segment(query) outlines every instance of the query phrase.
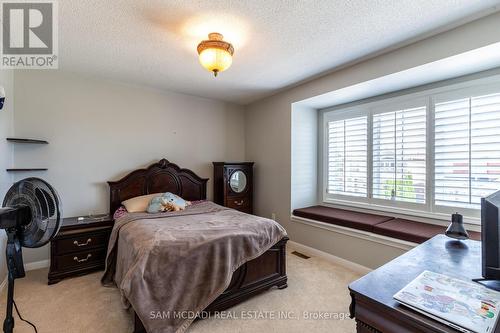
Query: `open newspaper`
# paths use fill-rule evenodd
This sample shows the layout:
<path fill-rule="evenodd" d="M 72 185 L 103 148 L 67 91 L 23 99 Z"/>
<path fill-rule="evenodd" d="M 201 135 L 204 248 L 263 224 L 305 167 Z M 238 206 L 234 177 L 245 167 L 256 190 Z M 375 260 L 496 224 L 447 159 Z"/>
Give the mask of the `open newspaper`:
<path fill-rule="evenodd" d="M 458 330 L 464 332 L 487 333 L 493 332 L 497 321 L 500 304 L 500 292 L 489 289 L 477 283 L 465 281 L 453 278 L 440 274 L 428 271 L 424 271 L 404 288 L 394 295 L 394 299 L 408 307 Z"/>

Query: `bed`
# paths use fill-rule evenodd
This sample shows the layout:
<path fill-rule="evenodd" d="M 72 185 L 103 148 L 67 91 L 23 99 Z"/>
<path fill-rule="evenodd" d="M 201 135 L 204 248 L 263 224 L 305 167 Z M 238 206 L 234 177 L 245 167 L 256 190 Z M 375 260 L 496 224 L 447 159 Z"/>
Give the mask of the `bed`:
<path fill-rule="evenodd" d="M 206 200 L 206 188 L 208 179 L 201 178 L 190 170 L 181 168 L 165 159 L 163 159 L 147 168 L 133 171 L 118 181 L 109 182 L 110 192 L 110 211 L 114 212 L 120 207 L 121 202 L 130 198 L 142 195 L 161 192 L 171 192 L 178 195 L 187 200 L 193 201 Z M 285 248 L 288 237 L 284 236 L 266 251 L 255 258 L 244 263 L 235 270 L 225 290 L 204 309 L 208 312 L 221 311 L 237 304 L 273 287 L 282 289 L 287 287 L 286 263 L 286 253 Z M 147 331 L 132 305 L 134 312 L 134 333 L 140 333 Z M 236 211 L 227 209 L 222 214 L 232 214 Z M 258 218 L 237 212 L 249 218 L 259 219 Z"/>

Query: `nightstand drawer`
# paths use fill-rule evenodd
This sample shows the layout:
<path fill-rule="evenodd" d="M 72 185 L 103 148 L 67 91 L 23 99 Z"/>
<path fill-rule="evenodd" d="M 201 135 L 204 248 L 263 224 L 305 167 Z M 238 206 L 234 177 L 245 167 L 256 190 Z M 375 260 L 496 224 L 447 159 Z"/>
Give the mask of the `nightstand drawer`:
<path fill-rule="evenodd" d="M 249 198 L 245 197 L 228 197 L 227 200 L 227 207 L 239 210 L 250 206 L 250 202 Z"/>
<path fill-rule="evenodd" d="M 85 268 L 87 266 L 96 266 L 100 265 L 104 266 L 107 249 L 102 248 L 86 251 L 82 251 L 64 255 L 56 256 L 57 264 L 57 269 L 62 270 L 72 270 L 81 268 Z"/>
<path fill-rule="evenodd" d="M 110 234 L 108 230 L 103 232 L 93 233 L 82 233 L 75 235 L 72 237 L 67 237 L 55 240 L 55 254 L 59 255 L 73 252 L 82 251 L 99 247 L 106 247 L 107 245 Z"/>

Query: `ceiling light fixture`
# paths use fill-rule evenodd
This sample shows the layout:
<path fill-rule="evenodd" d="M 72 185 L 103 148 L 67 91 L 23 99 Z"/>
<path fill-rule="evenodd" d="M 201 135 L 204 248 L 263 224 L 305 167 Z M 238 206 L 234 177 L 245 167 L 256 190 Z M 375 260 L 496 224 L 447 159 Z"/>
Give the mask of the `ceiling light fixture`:
<path fill-rule="evenodd" d="M 213 72 L 215 77 L 220 72 L 224 71 L 230 67 L 232 63 L 232 57 L 234 53 L 234 48 L 230 43 L 223 41 L 223 35 L 219 33 L 210 33 L 208 36 L 209 40 L 204 40 L 198 45 L 197 49 L 201 65 L 209 71 Z"/>

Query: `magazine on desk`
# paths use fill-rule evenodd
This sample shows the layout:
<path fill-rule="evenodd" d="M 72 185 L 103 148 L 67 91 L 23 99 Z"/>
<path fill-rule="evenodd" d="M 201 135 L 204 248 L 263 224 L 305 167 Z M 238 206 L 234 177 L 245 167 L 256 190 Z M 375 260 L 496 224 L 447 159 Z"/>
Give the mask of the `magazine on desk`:
<path fill-rule="evenodd" d="M 500 301 L 500 292 L 495 291 L 473 282 L 464 281 L 429 271 L 424 271 L 404 288 L 394 295 L 394 299 L 406 306 L 462 332 L 489 333 L 494 331 L 499 313 Z"/>

